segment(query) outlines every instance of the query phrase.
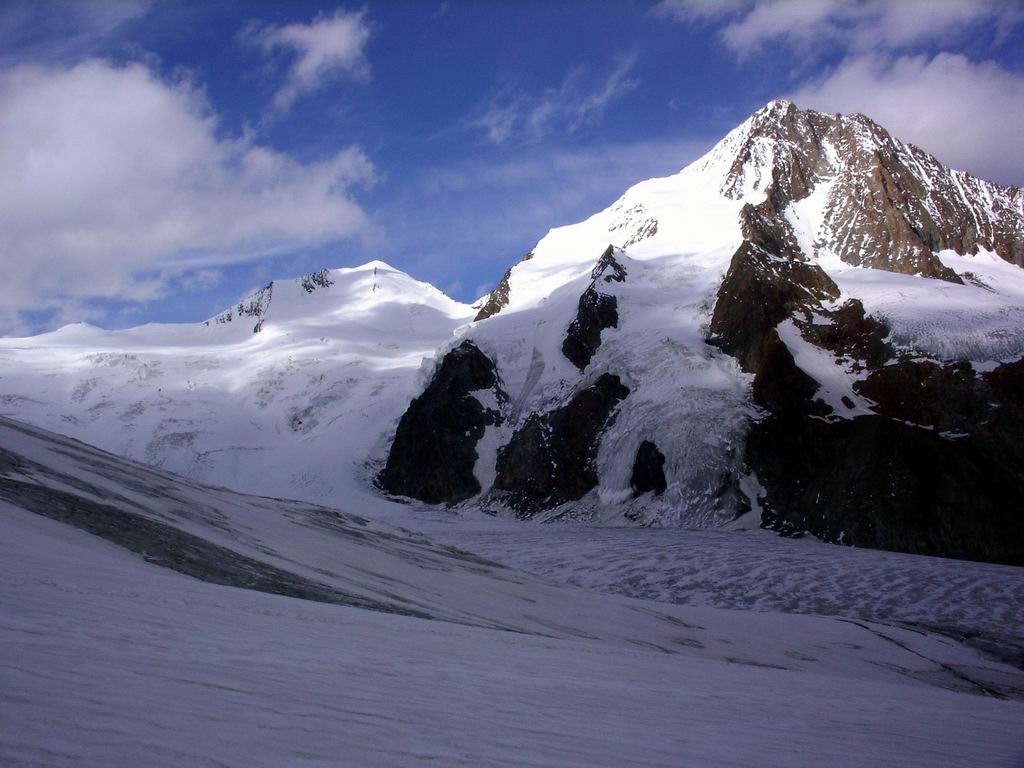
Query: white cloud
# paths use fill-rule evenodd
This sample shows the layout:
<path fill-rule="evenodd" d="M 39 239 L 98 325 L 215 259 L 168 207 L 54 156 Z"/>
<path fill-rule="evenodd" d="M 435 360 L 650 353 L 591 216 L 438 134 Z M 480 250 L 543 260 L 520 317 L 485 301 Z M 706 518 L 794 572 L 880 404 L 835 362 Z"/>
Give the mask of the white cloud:
<path fill-rule="evenodd" d="M 352 185 L 373 179 L 373 166 L 359 148 L 348 148 L 318 162 L 305 163 L 245 138 L 224 138 L 200 91 L 188 83 L 164 82 L 141 64 L 119 67 L 93 59 L 70 68 L 17 67 L 0 75 L 0 257 L 5 279 L 0 286 L 0 329 L 16 327 L 25 310 L 51 310 L 67 320 L 69 312 L 93 300 L 145 301 L 160 296 L 170 282 L 192 271 L 362 234 L 366 229 L 366 215 L 348 193 Z"/>
<path fill-rule="evenodd" d="M 850 58 L 825 76 L 796 90 L 789 97 L 802 107 L 832 112 L 860 112 L 866 114 L 902 139 L 909 141 L 934 154 L 945 163 L 994 180 L 1018 184 L 1024 181 L 1024 154 L 1021 143 L 1021 127 L 1024 123 L 1024 75 L 1006 71 L 993 62 L 976 63 L 959 54 L 942 53 L 933 57 L 905 56 L 892 59 L 866 55 Z"/>
<path fill-rule="evenodd" d="M 926 43 L 944 43 L 965 37 L 984 25 L 991 26 L 999 39 L 1024 21 L 1024 10 L 1019 4 L 996 0 L 819 0 L 727 0 L 723 2 L 708 0 L 665 0 L 654 9 L 657 14 L 686 23 L 725 22 L 719 34 L 727 47 L 741 59 L 757 54 L 771 43 L 786 46 L 805 58 L 836 49 L 858 52 L 875 51 L 898 51 Z"/>
<path fill-rule="evenodd" d="M 211 290 L 221 284 L 224 278 L 224 271 L 213 269 L 199 269 L 187 273 L 180 278 L 178 282 L 182 289 L 187 292 L 205 292 Z"/>
<path fill-rule="evenodd" d="M 0 66 L 10 66 L 19 62 L 65 62 L 81 59 L 99 43 L 107 40 L 132 22 L 148 13 L 152 5 L 152 0 L 50 0 L 44 3 L 33 0 L 6 0 L 0 7 Z"/>
<path fill-rule="evenodd" d="M 629 76 L 636 64 L 636 55 L 620 57 L 609 75 L 597 87 L 587 87 L 586 71 L 579 67 L 571 69 L 557 88 L 548 88 L 536 97 L 504 90 L 495 97 L 483 113 L 471 121 L 471 126 L 484 131 L 489 141 L 498 145 L 515 138 L 524 141 L 537 141 L 560 129 L 572 134 L 589 125 L 595 125 L 601 121 L 609 105 L 634 90 L 639 82 Z"/>
<path fill-rule="evenodd" d="M 577 102 L 572 104 L 570 111 L 572 118 L 570 122 L 570 130 L 575 130 L 585 124 L 599 121 L 603 116 L 605 110 L 609 104 L 637 88 L 639 82 L 628 76 L 636 64 L 636 55 L 621 58 L 601 88 L 583 95 Z M 566 94 L 559 94 L 560 98 Z"/>
<path fill-rule="evenodd" d="M 472 121 L 472 126 L 483 130 L 486 134 L 488 141 L 495 144 L 501 144 L 510 139 L 523 118 L 524 106 L 522 97 L 510 97 L 506 94 L 502 94 L 493 99 L 485 112 Z"/>
<path fill-rule="evenodd" d="M 274 96 L 274 109 L 279 112 L 287 111 L 297 99 L 318 89 L 331 80 L 345 76 L 364 81 L 370 77 L 370 68 L 363 51 L 371 35 L 371 29 L 365 18 L 365 11 L 351 12 L 339 10 L 330 15 L 321 15 L 308 24 L 295 23 L 282 26 L 268 26 L 252 28 L 243 37 L 269 53 L 283 51 L 293 57 L 283 83 Z"/>
<path fill-rule="evenodd" d="M 712 22 L 732 17 L 741 11 L 748 10 L 753 0 L 662 0 L 652 9 L 655 15 L 682 22 L 693 23 Z"/>

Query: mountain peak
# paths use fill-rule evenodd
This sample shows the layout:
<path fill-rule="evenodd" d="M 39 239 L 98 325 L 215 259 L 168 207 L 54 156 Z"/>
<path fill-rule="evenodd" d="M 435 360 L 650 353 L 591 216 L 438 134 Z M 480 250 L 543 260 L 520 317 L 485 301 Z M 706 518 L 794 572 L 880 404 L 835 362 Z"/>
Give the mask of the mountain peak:
<path fill-rule="evenodd" d="M 448 316 L 455 317 L 470 314 L 470 308 L 452 299 L 430 284 L 415 279 L 406 273 L 381 260 L 374 260 L 358 266 L 318 270 L 296 278 L 275 280 L 249 294 L 234 305 L 203 323 L 207 326 L 240 323 L 258 334 L 272 317 L 274 322 L 307 321 L 313 323 L 320 314 L 336 316 L 349 312 L 358 312 L 382 303 L 425 306 L 439 311 Z"/>
<path fill-rule="evenodd" d="M 530 305 L 561 285 L 582 275 L 609 243 L 642 260 L 675 254 L 733 252 L 743 240 L 770 242 L 794 256 L 842 266 L 860 266 L 957 282 L 961 279 L 937 255 L 948 250 L 964 256 L 988 251 L 1011 263 L 1024 266 L 1024 191 L 987 182 L 947 168 L 931 155 L 892 136 L 886 129 L 863 115 L 828 114 L 798 107 L 793 101 L 780 99 L 769 102 L 723 138 L 712 150 L 674 176 L 638 182 L 609 208 L 578 224 L 552 229 L 502 280 L 478 313 L 479 320 L 501 311 Z"/>
<path fill-rule="evenodd" d="M 353 267 L 340 268 L 330 271 L 344 272 L 349 273 L 366 272 L 375 270 L 382 271 L 394 272 L 407 275 L 404 271 L 394 267 L 386 262 L 378 259 L 379 260 L 372 260 L 361 265 Z"/>
<path fill-rule="evenodd" d="M 751 116 L 753 120 L 764 119 L 777 119 L 787 114 L 801 111 L 796 104 L 791 101 L 784 99 L 775 99 L 768 102 Z"/>
<path fill-rule="evenodd" d="M 798 247 L 807 256 L 823 256 L 853 265 L 957 281 L 957 276 L 934 255 L 946 249 L 965 256 L 986 249 L 1017 265 L 1024 264 L 1024 215 L 1020 191 L 982 180 L 948 168 L 926 152 L 903 142 L 865 115 L 832 115 L 797 108 L 792 102 L 776 101 L 761 109 L 708 154 L 715 161 L 705 166 L 710 173 L 727 166 L 719 190 L 727 197 L 753 204 L 761 223 L 773 218 L 777 238 L 799 241 L 793 219 L 800 207 L 807 209 L 804 224 L 812 220 L 817 224 Z M 753 213 L 743 214 L 745 231 L 753 224 Z"/>

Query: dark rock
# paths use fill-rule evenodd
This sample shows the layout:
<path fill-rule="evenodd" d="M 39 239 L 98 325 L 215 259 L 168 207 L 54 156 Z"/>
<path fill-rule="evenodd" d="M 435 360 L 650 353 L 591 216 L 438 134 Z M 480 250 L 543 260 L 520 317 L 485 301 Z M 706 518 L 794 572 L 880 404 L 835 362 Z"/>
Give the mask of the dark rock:
<path fill-rule="evenodd" d="M 499 451 L 494 489 L 524 517 L 566 502 L 579 499 L 596 486 L 598 479 L 594 465 L 600 436 L 611 419 L 616 405 L 628 395 L 629 391 L 615 375 L 605 373 L 590 386 L 577 392 L 565 406 L 543 414 L 532 414 L 507 444 Z"/>
<path fill-rule="evenodd" d="M 798 243 L 791 225 L 784 212 L 789 202 L 782 198 L 776 187 L 772 186 L 768 191 L 766 199 L 758 205 L 746 204 L 740 212 L 741 232 L 746 241 L 768 253 L 784 257 L 789 260 L 802 263 L 807 260 Z"/>
<path fill-rule="evenodd" d="M 330 278 L 330 271 L 323 269 L 312 273 L 300 279 L 300 285 L 306 293 L 311 293 L 319 288 L 327 288 L 333 285 L 333 281 Z"/>
<path fill-rule="evenodd" d="M 875 409 L 879 414 L 933 428 L 941 432 L 958 432 L 971 431 L 981 428 L 991 411 L 990 405 L 995 395 L 983 379 L 977 378 L 970 363 L 960 362 L 945 365 L 930 361 L 901 360 L 873 371 L 868 377 L 855 383 L 854 390 L 875 403 Z"/>
<path fill-rule="evenodd" d="M 829 414 L 832 408 L 813 399 L 820 386 L 816 381 L 797 366 L 793 357 L 785 343 L 781 339 L 773 328 L 766 334 L 760 355 L 760 363 L 752 385 L 751 394 L 755 403 L 772 413 L 781 414 L 812 414 L 822 416 Z"/>
<path fill-rule="evenodd" d="M 822 313 L 832 321 L 826 324 L 810 323 L 799 324 L 804 337 L 818 346 L 834 353 L 838 358 L 853 361 L 853 367 L 878 368 L 894 355 L 886 339 L 889 334 L 889 328 L 885 323 L 867 315 L 859 298 L 846 301 L 838 310 Z"/>
<path fill-rule="evenodd" d="M 818 265 L 776 256 L 748 241 L 744 241 L 734 255 L 727 273 L 719 290 L 711 322 L 709 341 L 737 358 L 744 370 L 755 373 L 771 343 L 767 336 L 780 322 L 799 311 L 806 313 L 820 309 L 821 301 L 840 297 L 839 288 Z"/>
<path fill-rule="evenodd" d="M 592 282 L 580 297 L 576 316 L 568 327 L 562 346 L 562 353 L 578 368 L 583 371 L 590 362 L 601 343 L 601 332 L 605 329 L 618 327 L 617 297 L 598 291 L 599 283 L 624 282 L 627 275 L 625 268 L 615 259 L 613 246 L 609 245 L 591 272 Z"/>
<path fill-rule="evenodd" d="M 748 439 L 748 460 L 768 493 L 762 501 L 764 526 L 785 533 L 811 532 L 829 542 L 915 553 L 1024 565 L 1024 490 L 1017 451 L 1003 452 L 1005 444 L 981 436 L 950 440 L 936 433 L 879 415 L 829 422 L 805 416 L 787 417 L 772 416 L 754 425 Z"/>
<path fill-rule="evenodd" d="M 635 497 L 650 492 L 660 495 L 667 489 L 667 484 L 664 472 L 665 457 L 653 442 L 644 440 L 638 448 L 634 462 L 631 478 L 631 485 Z"/>
<path fill-rule="evenodd" d="M 474 322 L 482 320 L 497 314 L 510 302 L 510 279 L 514 266 L 506 271 L 496 287 L 489 295 L 485 302 L 474 318 Z M 528 261 L 534 257 L 532 251 L 523 255 L 518 263 Z"/>
<path fill-rule="evenodd" d="M 591 278 L 595 283 L 600 280 L 607 282 L 624 282 L 627 276 L 627 273 L 624 267 L 615 257 L 615 251 L 614 246 L 609 245 L 599 258 L 591 273 Z"/>
<path fill-rule="evenodd" d="M 1002 364 L 989 372 L 985 373 L 982 377 L 986 384 L 991 387 L 993 392 L 1005 408 L 1017 412 L 1024 408 L 1024 358 L 1014 362 Z"/>
<path fill-rule="evenodd" d="M 886 324 L 868 315 L 856 299 L 834 308 L 840 290 L 820 268 L 806 261 L 783 214 L 789 201 L 811 189 L 820 157 L 812 146 L 774 170 L 766 201 L 741 211 L 744 238 L 719 291 L 708 340 L 736 357 L 743 369 L 754 374 L 751 395 L 766 415 L 753 424 L 747 438 L 746 461 L 765 488 L 763 526 L 788 534 L 812 533 L 827 541 L 908 552 L 1024 564 L 1024 382 L 1024 362 L 1005 365 L 978 377 L 969 363 L 944 364 L 906 359 L 894 361 Z M 831 225 L 842 228 L 829 247 L 850 263 L 959 281 L 931 252 L 944 247 L 971 250 L 976 240 L 958 239 L 958 224 L 927 218 L 918 230 L 906 224 L 928 193 L 886 150 L 865 167 L 868 180 L 860 191 L 871 205 L 844 201 L 841 187 L 830 208 Z M 870 403 L 877 414 L 842 420 L 816 397 L 820 384 L 799 368 L 776 328 L 782 321 L 791 320 L 806 341 L 834 354 L 839 364 L 868 373 L 853 386 Z M 829 127 L 795 119 L 790 128 L 811 142 Z M 873 244 L 861 253 L 842 250 L 846 241 Z M 897 151 L 888 135 L 879 137 L 882 146 Z"/>
<path fill-rule="evenodd" d="M 939 364 L 931 361 L 901 360 L 876 369 L 855 386 L 858 393 L 873 400 L 878 414 L 830 422 L 813 416 L 813 407 L 794 398 L 786 408 L 770 407 L 771 415 L 754 425 L 748 437 L 747 460 L 765 488 L 763 525 L 787 533 L 811 532 L 827 541 L 923 554 L 1024 564 L 1024 424 L 1024 361 L 1003 365 L 979 378 L 968 363 Z"/>
<path fill-rule="evenodd" d="M 591 286 L 580 297 L 576 316 L 568 327 L 562 346 L 562 353 L 581 371 L 588 365 L 601 343 L 601 333 L 604 329 L 618 327 L 617 297 L 600 293 Z"/>
<path fill-rule="evenodd" d="M 784 154 L 773 158 L 772 184 L 790 199 L 797 200 L 807 196 L 826 171 L 827 158 L 822 146 L 822 138 L 829 131 L 831 117 L 812 111 L 802 111 L 790 102 L 776 101 L 753 116 L 751 129 L 744 143 L 739 147 L 721 190 L 722 194 L 733 199 L 742 198 L 746 173 L 756 165 L 755 156 L 761 141 L 765 139 L 777 142 Z"/>
<path fill-rule="evenodd" d="M 262 329 L 271 305 L 273 293 L 273 281 L 253 293 L 238 303 L 235 308 L 230 308 L 213 318 L 213 322 L 220 324 L 231 323 L 236 316 L 240 319 L 244 317 L 257 318 L 253 328 L 253 333 L 259 333 Z M 208 320 L 203 324 L 208 326 L 212 322 Z"/>
<path fill-rule="evenodd" d="M 378 485 L 389 493 L 415 498 L 429 503 L 458 502 L 480 493 L 481 488 L 473 472 L 478 455 L 475 447 L 484 434 L 486 426 L 501 423 L 501 413 L 483 407 L 471 392 L 492 388 L 498 393 L 499 401 L 504 399 L 494 363 L 469 340 L 446 354 L 428 386 L 420 396 L 414 399 L 401 419 L 384 469 L 378 477 Z"/>

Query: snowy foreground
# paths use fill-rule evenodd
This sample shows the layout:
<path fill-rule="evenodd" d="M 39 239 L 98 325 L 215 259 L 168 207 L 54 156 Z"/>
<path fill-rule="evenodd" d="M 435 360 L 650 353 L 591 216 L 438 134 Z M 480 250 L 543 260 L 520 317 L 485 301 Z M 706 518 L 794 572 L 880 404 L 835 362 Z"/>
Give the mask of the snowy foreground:
<path fill-rule="evenodd" d="M 782 613 L 776 604 L 745 611 L 644 601 L 556 584 L 435 543 L 419 534 L 308 504 L 245 496 L 196 484 L 4 419 L 0 422 L 0 765 L 480 765 L 851 766 L 1018 766 L 1024 764 L 1024 673 L 947 636 L 887 623 Z M 875 567 L 911 574 L 962 572 L 988 592 L 961 591 L 941 600 L 949 611 L 962 604 L 958 623 L 1005 623 L 1009 632 L 1020 630 L 1020 570 L 915 558 L 847 558 L 833 546 L 834 563 L 847 563 L 854 582 Z M 555 562 L 589 557 L 603 548 L 597 539 L 576 549 L 550 525 Z M 489 535 L 479 521 L 465 535 L 493 541 L 512 559 L 511 529 L 498 521 Z M 770 560 L 761 564 L 758 580 L 784 579 L 787 560 L 781 557 L 774 575 Z M 1011 605 L 1003 614 L 985 612 L 995 590 Z M 606 542 L 594 573 L 608 572 L 612 547 Z M 623 546 L 657 548 L 657 541 L 626 538 Z M 793 590 L 810 575 L 795 570 Z M 537 526 L 522 526 L 523 536 L 539 535 Z M 732 532 L 738 541 L 761 534 Z M 443 534 L 444 522 L 424 525 Z"/>

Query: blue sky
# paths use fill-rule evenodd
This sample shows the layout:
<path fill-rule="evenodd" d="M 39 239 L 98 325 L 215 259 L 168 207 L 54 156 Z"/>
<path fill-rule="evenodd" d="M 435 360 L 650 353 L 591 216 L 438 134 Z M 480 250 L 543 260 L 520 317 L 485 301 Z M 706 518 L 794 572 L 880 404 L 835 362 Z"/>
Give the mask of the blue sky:
<path fill-rule="evenodd" d="M 866 114 L 950 164 L 1005 183 L 1024 184 L 1020 128 L 1024 123 L 1024 9 L 1019 3 L 957 0 L 884 3 L 877 0 L 669 0 L 665 2 L 393 2 L 359 5 L 304 2 L 43 2 L 0 5 L 0 163 L 0 259 L 8 279 L 0 291 L 0 333 L 30 333 L 81 320 L 109 327 L 203 319 L 267 280 L 381 258 L 468 301 L 482 294 L 551 227 L 573 222 L 610 204 L 633 182 L 679 170 L 766 101 L 783 95 L 806 107 Z"/>

